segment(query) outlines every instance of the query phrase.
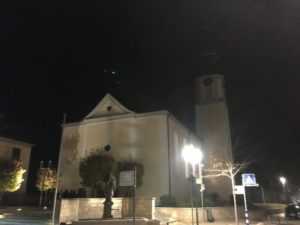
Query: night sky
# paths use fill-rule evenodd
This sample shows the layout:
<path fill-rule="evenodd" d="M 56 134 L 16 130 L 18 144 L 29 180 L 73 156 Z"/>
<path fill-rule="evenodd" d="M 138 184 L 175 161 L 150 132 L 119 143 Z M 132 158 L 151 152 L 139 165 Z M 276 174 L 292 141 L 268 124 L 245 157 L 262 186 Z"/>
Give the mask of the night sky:
<path fill-rule="evenodd" d="M 33 170 L 39 166 L 39 160 L 50 160 L 57 161 L 63 113 L 67 112 L 67 122 L 78 121 L 88 114 L 108 91 L 128 108 L 137 112 L 143 112 L 167 109 L 190 129 L 194 131 L 194 78 L 207 72 L 219 72 L 225 75 L 233 143 L 239 160 L 250 155 L 257 160 L 250 169 L 258 175 L 258 181 L 268 186 L 278 186 L 278 175 L 286 175 L 291 188 L 294 183 L 299 185 L 300 159 L 299 153 L 300 141 L 300 5 L 299 0 L 247 0 L 131 1 L 124 0 L 114 1 L 73 1 L 69 3 L 61 1 L 9 1 L 3 0 L 0 4 L 0 113 L 5 115 L 5 125 L 0 131 L 0 135 L 36 144 L 32 153 L 31 166 Z M 216 53 L 217 58 L 205 57 L 205 53 Z"/>

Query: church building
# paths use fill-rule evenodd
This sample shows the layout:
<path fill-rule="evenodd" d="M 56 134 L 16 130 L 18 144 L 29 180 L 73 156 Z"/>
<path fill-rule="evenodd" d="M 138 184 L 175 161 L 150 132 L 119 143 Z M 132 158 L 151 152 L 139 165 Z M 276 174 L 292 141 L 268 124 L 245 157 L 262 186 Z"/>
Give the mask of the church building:
<path fill-rule="evenodd" d="M 182 200 L 188 200 L 190 195 L 190 186 L 187 177 L 191 170 L 182 157 L 182 150 L 185 145 L 192 144 L 202 150 L 204 156 L 203 161 L 204 165 L 210 165 L 213 160 L 217 158 L 232 160 L 230 141 L 229 123 L 226 103 L 223 76 L 218 74 L 196 78 L 196 124 L 197 134 L 194 134 L 166 110 L 142 113 L 136 113 L 129 109 L 108 93 L 104 97 L 98 104 L 82 121 L 65 124 L 63 128 L 61 150 L 61 175 L 59 186 L 59 191 L 70 190 L 75 190 L 82 187 L 80 183 L 79 168 L 80 159 L 85 157 L 89 152 L 99 149 L 109 154 L 117 161 L 131 158 L 135 159 L 144 166 L 143 185 L 137 189 L 137 197 L 156 197 L 158 200 L 160 196 L 170 194 Z M 217 191 L 227 198 L 230 194 L 230 185 L 227 189 L 220 181 L 207 182 L 212 191 Z"/>

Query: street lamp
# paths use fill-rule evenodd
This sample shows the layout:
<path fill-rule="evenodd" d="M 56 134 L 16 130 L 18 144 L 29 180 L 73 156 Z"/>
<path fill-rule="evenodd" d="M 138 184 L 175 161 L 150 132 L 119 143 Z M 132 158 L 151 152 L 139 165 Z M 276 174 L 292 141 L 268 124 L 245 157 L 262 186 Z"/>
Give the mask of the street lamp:
<path fill-rule="evenodd" d="M 201 185 L 201 191 L 202 209 L 203 211 L 203 198 L 202 181 L 201 164 L 203 155 L 199 148 L 194 147 L 191 143 L 190 145 L 185 145 L 182 151 L 182 155 L 186 163 L 190 163 L 192 166 L 192 174 L 190 175 L 191 185 L 191 192 L 192 220 L 192 225 L 193 223 L 193 183 L 195 179 L 195 167 L 198 163 L 199 165 L 199 178 Z M 198 210 L 196 205 L 196 221 L 197 225 L 199 224 L 198 219 Z"/>
<path fill-rule="evenodd" d="M 283 188 L 283 193 L 285 191 L 285 187 L 286 179 L 285 177 L 280 177 L 279 179 L 282 184 Z"/>
<path fill-rule="evenodd" d="M 185 161 L 186 162 L 191 164 L 192 165 L 193 173 L 192 175 L 195 175 L 195 165 L 197 164 L 201 164 L 202 158 L 202 153 L 199 148 L 194 147 L 191 143 L 190 145 L 186 145 L 183 149 L 182 154 Z"/>

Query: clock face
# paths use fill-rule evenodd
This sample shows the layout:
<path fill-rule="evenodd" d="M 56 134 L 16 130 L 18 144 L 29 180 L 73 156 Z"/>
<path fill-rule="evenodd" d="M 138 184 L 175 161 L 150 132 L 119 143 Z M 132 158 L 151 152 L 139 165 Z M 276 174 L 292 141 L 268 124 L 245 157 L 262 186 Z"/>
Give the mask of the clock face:
<path fill-rule="evenodd" d="M 209 86 L 212 84 L 212 79 L 210 78 L 205 78 L 203 81 L 204 86 L 208 87 Z"/>

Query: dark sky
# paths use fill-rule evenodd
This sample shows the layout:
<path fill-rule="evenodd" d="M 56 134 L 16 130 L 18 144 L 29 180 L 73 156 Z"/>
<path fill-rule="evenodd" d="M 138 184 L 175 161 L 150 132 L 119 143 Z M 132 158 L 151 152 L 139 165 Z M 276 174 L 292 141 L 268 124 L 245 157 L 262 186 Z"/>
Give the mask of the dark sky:
<path fill-rule="evenodd" d="M 233 142 L 240 141 L 236 151 L 250 152 L 259 160 L 252 168 L 261 179 L 268 176 L 271 184 L 277 185 L 279 174 L 287 175 L 290 183 L 299 183 L 300 161 L 299 151 L 300 143 L 300 76 L 300 0 L 245 0 L 133 1 L 122 0 L 116 1 L 73 1 L 69 3 L 61 1 L 9 1 L 3 0 L 0 4 L 0 112 L 5 114 L 6 128 L 0 132 L 2 136 L 15 137 L 35 144 L 32 160 L 32 165 L 39 165 L 39 160 L 56 160 L 60 139 L 60 125 L 64 111 L 68 114 L 67 121 L 77 121 L 82 119 L 108 91 L 114 95 L 126 106 L 134 111 L 141 112 L 166 108 L 188 127 L 194 130 L 194 90 L 193 79 L 204 72 L 207 68 L 203 54 L 209 52 L 216 52 L 219 60 L 210 68 L 225 75 Z"/>

